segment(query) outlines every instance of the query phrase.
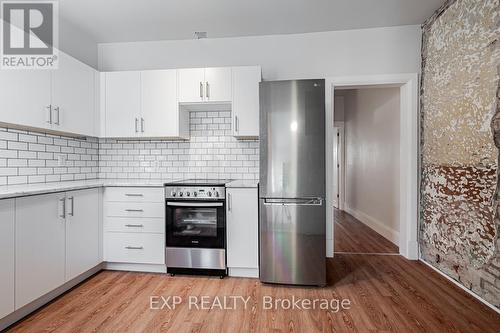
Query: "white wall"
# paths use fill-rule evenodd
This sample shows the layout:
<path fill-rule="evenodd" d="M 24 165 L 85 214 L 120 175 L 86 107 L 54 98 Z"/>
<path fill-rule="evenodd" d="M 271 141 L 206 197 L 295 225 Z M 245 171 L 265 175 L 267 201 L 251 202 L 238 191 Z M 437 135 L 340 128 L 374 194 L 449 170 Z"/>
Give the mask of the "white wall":
<path fill-rule="evenodd" d="M 394 27 L 301 34 L 193 40 L 140 42 L 99 44 L 99 69 L 103 71 L 172 68 L 218 66 L 261 65 L 264 79 L 319 78 L 331 76 L 420 72 L 420 52 L 421 30 L 419 25 Z"/>
<path fill-rule="evenodd" d="M 345 113 L 345 202 L 346 210 L 390 240 L 397 243 L 399 228 L 399 203 L 400 145 L 400 88 L 366 88 L 363 89 L 344 91 Z"/>

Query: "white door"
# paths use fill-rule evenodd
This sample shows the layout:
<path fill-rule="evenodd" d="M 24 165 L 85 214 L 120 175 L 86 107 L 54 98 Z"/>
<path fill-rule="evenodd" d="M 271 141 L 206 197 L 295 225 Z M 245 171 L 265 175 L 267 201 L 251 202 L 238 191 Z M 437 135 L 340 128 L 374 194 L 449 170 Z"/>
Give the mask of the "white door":
<path fill-rule="evenodd" d="M 4 317 L 15 310 L 14 296 L 15 284 L 15 244 L 14 240 L 15 230 L 15 210 L 14 199 L 10 200 L 0 200 L 0 282 L 0 319 Z"/>
<path fill-rule="evenodd" d="M 105 96 L 100 98 L 105 98 L 105 133 L 106 137 L 134 137 L 140 135 L 140 72 L 136 71 L 131 71 L 127 72 L 110 72 L 105 74 Z"/>
<path fill-rule="evenodd" d="M 251 67 L 232 67 L 232 123 L 233 135 L 237 137 L 259 137 L 259 83 L 261 80 L 261 69 L 256 65 Z"/>
<path fill-rule="evenodd" d="M 65 224 L 62 207 L 65 197 L 63 193 L 27 197 L 16 199 L 16 234 L 15 238 L 16 244 L 15 276 L 16 276 L 15 294 L 16 310 L 63 284 L 65 280 Z"/>
<path fill-rule="evenodd" d="M 1 70 L 0 75 L 0 122 L 40 128 L 51 128 L 49 121 L 50 109 L 51 75 L 49 70 Z"/>
<path fill-rule="evenodd" d="M 227 188 L 227 265 L 231 268 L 258 268 L 258 196 L 256 188 Z"/>
<path fill-rule="evenodd" d="M 178 78 L 178 90 L 179 102 L 184 103 L 200 102 L 204 101 L 205 91 L 205 68 L 191 68 L 189 69 L 181 69 L 177 70 Z"/>
<path fill-rule="evenodd" d="M 94 70 L 90 67 L 65 54 L 60 52 L 60 60 L 58 69 L 52 71 L 52 103 L 54 110 L 54 129 L 66 132 L 85 135 L 94 135 Z"/>
<path fill-rule="evenodd" d="M 141 119 L 141 131 L 143 136 L 148 137 L 175 137 L 179 136 L 179 110 L 177 100 L 177 77 L 176 70 L 156 70 L 154 71 L 143 71 L 141 74 L 141 108 L 142 112 Z"/>
<path fill-rule="evenodd" d="M 232 91 L 231 82 L 232 79 L 231 74 L 231 67 L 222 67 L 218 68 L 205 68 L 205 101 L 218 102 L 230 102 L 232 99 L 231 89 Z"/>
<path fill-rule="evenodd" d="M 85 272 L 99 264 L 99 216 L 97 207 L 99 206 L 99 189 L 91 189 L 87 190 L 66 192 L 66 268 L 65 272 L 66 282 Z"/>

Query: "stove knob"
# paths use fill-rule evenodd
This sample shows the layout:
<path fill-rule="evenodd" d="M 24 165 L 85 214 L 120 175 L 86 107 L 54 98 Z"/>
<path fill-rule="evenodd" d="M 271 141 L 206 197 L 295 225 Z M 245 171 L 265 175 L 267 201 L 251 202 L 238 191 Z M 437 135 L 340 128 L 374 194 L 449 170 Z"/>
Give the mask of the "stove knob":
<path fill-rule="evenodd" d="M 186 192 L 186 196 L 189 197 L 190 196 L 190 192 Z"/>
<path fill-rule="evenodd" d="M 197 197 L 198 193 L 197 192 L 193 192 L 193 196 L 196 197 Z"/>
<path fill-rule="evenodd" d="M 171 194 L 172 197 L 175 197 L 176 196 L 176 192 L 174 191 L 172 191 Z"/>
<path fill-rule="evenodd" d="M 182 197 L 183 196 L 183 192 L 179 192 L 179 196 Z"/>
<path fill-rule="evenodd" d="M 215 196 L 218 197 L 219 197 L 219 192 L 217 191 L 215 191 Z"/>
<path fill-rule="evenodd" d="M 212 196 L 212 192 L 209 191 L 208 194 L 209 198 L 210 197 Z"/>

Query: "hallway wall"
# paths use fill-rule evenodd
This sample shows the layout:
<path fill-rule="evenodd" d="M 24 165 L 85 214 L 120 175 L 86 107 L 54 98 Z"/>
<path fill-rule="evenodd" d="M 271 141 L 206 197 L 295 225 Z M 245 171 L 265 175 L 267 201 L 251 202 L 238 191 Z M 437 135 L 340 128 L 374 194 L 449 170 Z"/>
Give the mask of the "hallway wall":
<path fill-rule="evenodd" d="M 400 130 L 399 120 L 400 106 L 400 88 L 368 88 L 364 89 L 350 90 L 338 93 L 344 94 L 345 146 L 345 210 L 394 243 L 398 245 L 399 231 L 399 214 Z"/>

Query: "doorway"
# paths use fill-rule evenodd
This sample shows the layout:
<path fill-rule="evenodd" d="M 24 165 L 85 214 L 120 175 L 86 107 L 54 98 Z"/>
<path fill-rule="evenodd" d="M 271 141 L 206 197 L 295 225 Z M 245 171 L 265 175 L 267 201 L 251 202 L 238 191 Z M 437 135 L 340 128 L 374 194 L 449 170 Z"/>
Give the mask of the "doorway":
<path fill-rule="evenodd" d="M 335 113 L 334 118 L 334 141 L 333 145 L 334 171 L 333 179 L 334 199 L 334 249 L 335 253 L 390 254 L 398 254 L 399 228 L 399 213 L 400 127 L 400 91 L 398 87 L 370 86 L 370 87 L 335 89 L 334 94 Z"/>
<path fill-rule="evenodd" d="M 399 178 L 399 230 L 398 241 L 399 253 L 405 257 L 414 260 L 418 259 L 418 246 L 417 237 L 419 188 L 418 183 L 419 176 L 418 169 L 418 149 L 419 145 L 418 132 L 419 121 L 418 112 L 418 73 L 406 74 L 380 75 L 345 77 L 332 77 L 326 79 L 326 111 L 325 120 L 327 124 L 332 124 L 327 126 L 326 150 L 327 164 L 327 188 L 326 201 L 328 206 L 327 213 L 327 257 L 333 257 L 334 251 L 334 227 L 335 201 L 333 197 L 335 192 L 333 180 L 334 176 L 334 142 L 335 124 L 334 120 L 335 112 L 334 93 L 336 89 L 355 89 L 375 87 L 390 87 L 399 89 L 400 95 L 399 134 L 400 138 L 399 173 L 393 176 Z M 340 199 L 342 196 L 342 190 L 340 190 Z M 338 204 L 342 205 L 342 199 Z"/>

